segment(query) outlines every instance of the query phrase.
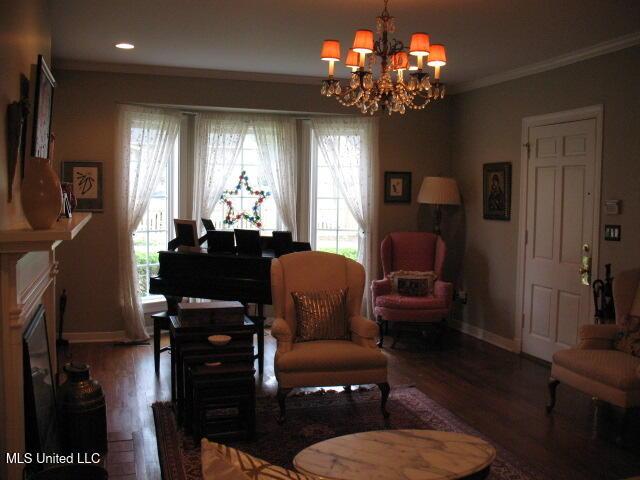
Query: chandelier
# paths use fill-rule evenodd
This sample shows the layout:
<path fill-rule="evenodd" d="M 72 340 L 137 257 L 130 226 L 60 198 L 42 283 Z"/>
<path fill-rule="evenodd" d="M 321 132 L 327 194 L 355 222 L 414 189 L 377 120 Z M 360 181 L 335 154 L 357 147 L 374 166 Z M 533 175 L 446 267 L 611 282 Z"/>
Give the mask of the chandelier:
<path fill-rule="evenodd" d="M 343 86 L 339 80 L 334 78 L 334 63 L 340 61 L 340 42 L 336 40 L 325 40 L 322 45 L 321 59 L 328 62 L 328 78 L 322 81 L 321 94 L 328 97 L 334 97 L 342 106 L 358 108 L 363 114 L 373 114 L 382 109 L 390 115 L 394 112 L 404 114 L 407 109 L 422 110 L 431 102 L 444 98 L 446 86 L 440 82 L 440 70 L 446 63 L 445 47 L 441 44 L 431 44 L 429 35 L 421 32 L 412 34 L 408 52 L 402 41 L 389 37 L 395 30 L 394 17 L 390 16 L 387 7 L 388 0 L 385 0 L 383 12 L 376 19 L 378 39 L 374 40 L 374 32 L 370 30 L 360 30 L 356 31 L 353 47 L 349 49 L 345 63 L 352 71 L 348 85 Z M 429 73 L 424 69 L 425 57 L 427 66 L 434 67 L 434 80 L 430 79 Z M 374 78 L 373 69 L 379 63 L 379 78 Z M 410 65 L 410 55 L 416 57 L 416 65 Z M 405 80 L 405 71 L 409 72 Z"/>

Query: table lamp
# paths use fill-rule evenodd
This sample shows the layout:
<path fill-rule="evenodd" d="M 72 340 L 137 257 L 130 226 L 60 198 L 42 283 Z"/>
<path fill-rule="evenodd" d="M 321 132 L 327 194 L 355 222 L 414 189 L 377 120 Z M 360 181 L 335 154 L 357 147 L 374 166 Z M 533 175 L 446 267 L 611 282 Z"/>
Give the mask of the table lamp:
<path fill-rule="evenodd" d="M 434 233 L 440 236 L 441 212 L 441 205 L 460 205 L 460 195 L 456 180 L 452 178 L 444 177 L 424 177 L 417 199 L 419 203 L 435 205 L 434 214 Z"/>

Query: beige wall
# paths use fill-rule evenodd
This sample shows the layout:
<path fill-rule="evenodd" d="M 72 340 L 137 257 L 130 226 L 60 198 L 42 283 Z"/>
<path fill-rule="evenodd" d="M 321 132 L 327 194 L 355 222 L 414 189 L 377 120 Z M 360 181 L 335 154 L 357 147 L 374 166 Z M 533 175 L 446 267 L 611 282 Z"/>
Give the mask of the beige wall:
<path fill-rule="evenodd" d="M 349 113 L 334 101 L 320 96 L 318 86 L 130 74 L 56 70 L 54 74 L 59 85 L 56 92 L 54 126 L 57 140 L 56 156 L 59 161 L 90 160 L 104 162 L 105 212 L 96 214 L 83 233 L 72 243 L 64 244 L 59 248 L 60 268 L 57 288 L 67 290 L 69 298 L 65 330 L 76 332 L 100 331 L 108 332 L 122 329 L 117 300 L 116 242 L 114 208 L 114 196 L 120 193 L 113 181 L 113 169 L 116 114 L 116 104 L 129 102 L 259 109 L 305 112 Z M 409 113 L 403 117 L 380 118 L 380 138 L 381 180 L 385 170 L 413 171 L 413 195 L 415 199 L 422 176 L 447 171 L 449 164 L 449 113 L 446 103 L 425 111 Z M 417 229 L 420 215 L 417 203 L 406 205 L 381 205 L 380 237 L 391 231 Z"/>
<path fill-rule="evenodd" d="M 6 139 L 6 107 L 9 103 L 20 100 L 20 76 L 23 75 L 30 79 L 33 87 L 32 68 L 37 62 L 37 54 L 43 54 L 49 64 L 51 45 L 48 2 L 44 0 L 22 0 L 10 2 L 3 1 L 0 7 L 0 161 L 0 229 L 19 228 L 27 226 L 20 204 L 20 178 L 18 166 L 13 185 L 13 200 L 10 204 L 7 197 L 8 185 Z M 31 115 L 28 120 L 32 120 Z"/>
<path fill-rule="evenodd" d="M 453 172 L 459 181 L 464 199 L 464 209 L 456 213 L 457 230 L 466 221 L 466 229 L 459 237 L 456 247 L 459 252 L 464 251 L 464 270 L 459 272 L 460 280 L 469 292 L 468 304 L 463 308 L 465 321 L 507 338 L 514 338 L 518 218 L 520 183 L 520 153 L 522 119 L 527 116 L 543 114 L 599 104 L 604 105 L 602 199 L 621 199 L 623 207 L 621 216 L 606 216 L 602 210 L 601 223 L 622 224 L 622 242 L 605 242 L 600 228 L 600 275 L 606 263 L 612 263 L 614 273 L 626 268 L 640 265 L 640 95 L 637 88 L 640 83 L 640 46 L 628 49 L 540 74 L 465 93 L 452 97 L 452 152 Z M 482 163 L 513 162 L 512 215 L 510 222 L 482 220 Z"/>
<path fill-rule="evenodd" d="M 10 204 L 7 200 L 7 177 L 6 128 L 6 105 L 20 99 L 20 75 L 30 78 L 33 65 L 37 62 L 37 55 L 42 54 L 49 60 L 51 43 L 48 6 L 46 0 L 22 0 L 11 2 L 2 2 L 0 9 L 0 229 L 15 228 L 27 226 L 20 205 L 20 195 L 19 166 L 14 183 L 14 197 Z M 7 403 L 4 391 L 0 391 L 0 425 L 6 425 L 5 415 L 8 413 L 4 407 Z M 0 386 L 4 385 L 4 367 L 2 357 L 0 355 Z M 0 465 L 0 478 L 6 478 L 8 474 L 4 460 Z M 6 434 L 0 436 L 0 451 L 4 456 Z M 8 335 L 12 333 L 9 328 L 0 328 L 0 335 Z M 0 318 L 0 322 L 8 326 L 8 319 Z M 9 341 L 5 339 L 2 344 L 7 345 Z"/>

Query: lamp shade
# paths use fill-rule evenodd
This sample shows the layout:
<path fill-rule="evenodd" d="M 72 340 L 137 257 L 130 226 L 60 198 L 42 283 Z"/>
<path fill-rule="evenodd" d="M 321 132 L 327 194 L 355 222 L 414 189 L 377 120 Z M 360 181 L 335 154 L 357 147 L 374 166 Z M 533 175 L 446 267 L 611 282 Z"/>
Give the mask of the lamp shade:
<path fill-rule="evenodd" d="M 461 203 L 459 190 L 455 179 L 446 177 L 424 177 L 417 199 L 419 203 L 442 205 L 458 205 Z"/>
<path fill-rule="evenodd" d="M 355 68 L 359 67 L 359 55 L 356 51 L 351 48 L 348 51 L 345 64 L 346 67 Z"/>
<path fill-rule="evenodd" d="M 430 39 L 428 34 L 421 32 L 412 34 L 410 45 L 410 53 L 415 56 L 424 56 L 429 55 L 430 51 Z"/>
<path fill-rule="evenodd" d="M 446 54 L 444 45 L 440 44 L 433 44 L 429 47 L 431 47 L 430 53 L 427 64 L 434 67 L 441 67 L 446 65 Z"/>
<path fill-rule="evenodd" d="M 407 52 L 399 52 L 394 54 L 392 58 L 392 66 L 393 70 L 405 70 L 409 68 L 409 58 Z"/>
<path fill-rule="evenodd" d="M 324 40 L 323 43 L 321 53 L 321 59 L 325 61 L 340 61 L 340 45 L 339 41 L 335 40 Z"/>
<path fill-rule="evenodd" d="M 358 30 L 355 36 L 353 46 L 353 50 L 359 53 L 367 54 L 373 52 L 374 42 L 374 35 L 373 31 L 369 30 Z"/>

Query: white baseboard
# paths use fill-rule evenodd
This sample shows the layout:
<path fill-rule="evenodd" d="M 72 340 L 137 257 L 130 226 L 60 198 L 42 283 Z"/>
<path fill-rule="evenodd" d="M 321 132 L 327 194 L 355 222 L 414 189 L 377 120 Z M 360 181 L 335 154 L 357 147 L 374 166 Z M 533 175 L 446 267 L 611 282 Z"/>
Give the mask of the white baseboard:
<path fill-rule="evenodd" d="M 117 330 L 119 331 L 103 332 L 67 332 L 62 336 L 71 343 L 107 343 L 126 342 L 127 340 L 124 330 Z M 144 328 L 149 336 L 153 335 L 153 326 L 148 326 Z"/>
<path fill-rule="evenodd" d="M 519 353 L 520 349 L 519 342 L 515 339 L 510 339 L 485 330 L 477 326 L 456 320 L 452 320 L 448 323 L 451 327 L 464 333 L 498 347 L 514 353 Z"/>

